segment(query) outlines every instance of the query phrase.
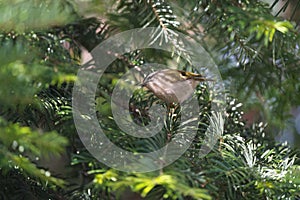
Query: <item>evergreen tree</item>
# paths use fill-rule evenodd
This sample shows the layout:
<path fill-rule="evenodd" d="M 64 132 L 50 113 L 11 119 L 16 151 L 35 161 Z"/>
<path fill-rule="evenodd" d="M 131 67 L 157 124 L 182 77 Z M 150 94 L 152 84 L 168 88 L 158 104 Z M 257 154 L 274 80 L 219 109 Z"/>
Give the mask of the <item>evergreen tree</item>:
<path fill-rule="evenodd" d="M 0 103 L 0 199 L 154 199 L 300 199 L 300 180 L 299 149 L 290 147 L 285 143 L 278 143 L 274 138 L 284 126 L 290 117 L 290 109 L 299 105 L 299 32 L 297 22 L 297 16 L 300 4 L 290 1 L 280 6 L 279 0 L 270 5 L 258 0 L 230 0 L 216 1 L 212 0 L 174 1 L 159 0 L 77 1 L 5 0 L 0 2 L 0 78 L 1 82 Z M 159 31 L 148 37 L 154 39 L 158 33 L 164 33 L 159 37 L 166 38 L 172 44 L 177 44 L 177 40 L 171 35 L 175 31 L 185 34 L 204 46 L 217 64 L 227 89 L 226 106 L 226 120 L 212 112 L 210 95 L 206 84 L 199 85 L 195 92 L 201 110 L 197 124 L 197 134 L 188 150 L 175 162 L 160 170 L 146 173 L 122 172 L 106 166 L 91 155 L 79 138 L 73 120 L 72 93 L 83 55 L 93 50 L 97 45 L 116 34 L 130 29 L 154 27 Z M 175 63 L 175 54 L 184 55 L 184 46 L 174 46 L 174 54 L 169 54 L 155 50 L 143 49 L 116 56 L 116 59 L 105 72 L 98 85 L 95 103 L 99 122 L 110 140 L 122 148 L 135 152 L 146 152 L 159 149 L 161 144 L 165 144 L 168 133 L 172 139 L 179 125 L 180 109 L 169 110 L 162 133 L 148 139 L 136 139 L 129 136 L 117 127 L 111 109 L 111 94 L 117 82 L 128 70 L 152 62 L 168 64 L 172 61 L 181 70 L 196 71 L 180 59 Z M 134 93 L 132 100 L 135 106 L 130 112 L 137 124 L 148 123 L 147 109 L 156 103 L 165 105 L 151 93 L 140 90 Z M 224 132 L 210 152 L 202 159 L 197 156 L 203 141 L 204 134 L 213 116 L 221 122 L 214 124 L 215 129 Z M 256 121 L 250 124 L 244 120 L 243 115 L 250 110 L 256 110 Z M 285 19 L 279 16 L 287 10 L 289 4 L 294 5 Z M 278 13 L 272 14 L 272 8 L 279 5 Z"/>

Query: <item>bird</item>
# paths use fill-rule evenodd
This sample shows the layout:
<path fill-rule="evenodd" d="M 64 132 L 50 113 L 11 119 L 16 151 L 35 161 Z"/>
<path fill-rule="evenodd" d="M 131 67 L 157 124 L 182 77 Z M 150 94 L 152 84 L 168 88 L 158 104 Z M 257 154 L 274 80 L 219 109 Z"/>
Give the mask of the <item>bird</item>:
<path fill-rule="evenodd" d="M 146 87 L 148 89 L 157 97 L 165 102 L 169 104 L 176 103 L 182 103 L 186 100 L 193 94 L 196 87 L 200 82 L 209 81 L 213 81 L 212 79 L 208 79 L 203 75 L 185 71 L 181 70 L 171 69 L 163 69 L 151 73 L 143 79 L 142 87 Z"/>

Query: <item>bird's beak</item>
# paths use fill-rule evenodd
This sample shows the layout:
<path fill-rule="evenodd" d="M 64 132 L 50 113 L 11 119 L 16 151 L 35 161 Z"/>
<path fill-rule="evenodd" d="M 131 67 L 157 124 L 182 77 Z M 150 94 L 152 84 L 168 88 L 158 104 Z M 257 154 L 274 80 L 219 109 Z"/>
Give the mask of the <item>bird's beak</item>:
<path fill-rule="evenodd" d="M 192 72 L 187 72 L 187 76 L 195 80 L 203 82 L 201 81 L 215 81 L 213 79 L 209 79 L 204 76 L 200 74 L 190 73 Z"/>

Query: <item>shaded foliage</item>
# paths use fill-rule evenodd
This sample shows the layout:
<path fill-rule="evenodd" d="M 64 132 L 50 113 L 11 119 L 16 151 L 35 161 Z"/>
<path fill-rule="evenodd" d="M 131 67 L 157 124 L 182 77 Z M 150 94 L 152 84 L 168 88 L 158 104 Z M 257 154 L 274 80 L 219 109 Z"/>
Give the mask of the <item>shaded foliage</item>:
<path fill-rule="evenodd" d="M 273 137 L 288 117 L 290 108 L 299 105 L 299 75 L 298 59 L 299 35 L 293 22 L 272 14 L 270 5 L 257 1 L 244 1 L 226 0 L 221 2 L 207 0 L 191 1 L 135 0 L 114 1 L 110 3 L 103 1 L 73 1 L 62 0 L 56 1 L 30 1 L 18 0 L 1 2 L 0 26 L 2 27 L 0 35 L 0 78 L 1 82 L 0 101 L 0 199 L 127 199 L 131 198 L 148 199 L 295 199 L 300 198 L 300 181 L 299 152 L 283 144 L 278 144 Z M 158 171 L 146 173 L 125 173 L 109 168 L 94 158 L 81 143 L 74 126 L 72 114 L 72 91 L 77 71 L 81 64 L 82 55 L 90 51 L 101 42 L 113 35 L 132 28 L 154 27 L 158 30 L 148 37 L 153 40 L 168 40 L 174 47 L 174 54 L 148 49 L 137 50 L 123 55 L 116 55 L 116 59 L 105 72 L 98 85 L 95 101 L 98 120 L 110 140 L 122 148 L 135 152 L 147 152 L 159 149 L 174 137 L 180 124 L 180 106 L 167 110 L 167 106 L 152 94 L 141 89 L 134 92 L 129 105 L 131 116 L 138 125 L 149 124 L 149 108 L 156 104 L 164 106 L 166 110 L 164 127 L 157 135 L 146 139 L 137 139 L 124 133 L 116 124 L 111 109 L 111 95 L 118 80 L 130 69 L 138 70 L 141 65 L 156 62 L 189 71 L 196 71 L 190 65 L 185 49 L 174 35 L 174 31 L 182 32 L 202 44 L 213 57 L 218 65 L 229 93 L 226 102 L 225 119 L 211 110 L 211 95 L 206 84 L 199 85 L 195 92 L 200 109 L 197 126 L 189 127 L 198 131 L 189 148 L 180 158 L 170 165 Z M 204 141 L 204 136 L 213 117 L 219 120 L 214 125 L 217 130 L 223 132 L 217 143 L 204 159 L 198 156 Z M 260 108 L 260 122 L 249 124 L 244 119 L 244 106 L 248 109 L 253 109 L 253 105 Z M 82 15 L 92 11 L 93 16 L 83 16 Z M 290 19 L 294 19 L 296 11 L 291 13 Z M 143 79 L 145 75 L 139 73 L 139 79 Z M 54 168 L 60 162 L 63 167 Z M 279 12 L 285 11 L 286 4 Z"/>

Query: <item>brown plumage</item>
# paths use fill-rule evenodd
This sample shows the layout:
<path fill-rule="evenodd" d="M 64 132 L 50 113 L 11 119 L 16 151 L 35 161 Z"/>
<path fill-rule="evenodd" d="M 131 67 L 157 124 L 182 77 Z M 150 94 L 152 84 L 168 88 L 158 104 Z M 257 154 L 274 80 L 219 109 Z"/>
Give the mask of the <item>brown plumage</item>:
<path fill-rule="evenodd" d="M 197 74 L 180 70 L 168 69 L 162 69 L 164 70 L 159 70 L 152 73 L 147 76 L 144 80 L 142 85 L 147 88 L 154 93 L 157 97 L 161 99 L 167 103 L 181 103 L 187 99 L 193 94 L 194 90 L 199 83 L 205 81 L 213 81 L 206 78 L 200 74 Z"/>

